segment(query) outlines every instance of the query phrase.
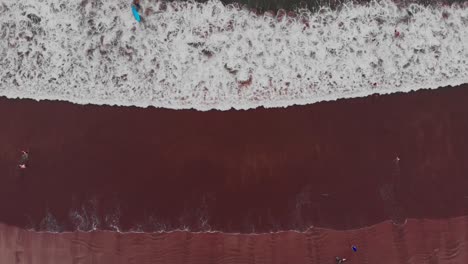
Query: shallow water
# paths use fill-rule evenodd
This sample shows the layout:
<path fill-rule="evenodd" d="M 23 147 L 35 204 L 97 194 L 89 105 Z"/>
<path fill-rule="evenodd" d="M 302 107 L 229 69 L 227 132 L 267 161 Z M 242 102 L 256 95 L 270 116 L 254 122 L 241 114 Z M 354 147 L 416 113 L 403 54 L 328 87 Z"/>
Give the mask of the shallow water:
<path fill-rule="evenodd" d="M 22 227 L 52 231 L 101 229 L 127 231 L 166 231 L 178 229 L 251 233 L 286 230 L 305 230 L 311 226 L 348 229 L 372 225 L 388 219 L 398 226 L 410 218 L 446 218 L 468 215 L 467 199 L 468 143 L 465 139 L 468 132 L 468 90 L 466 86 L 327 102 L 281 109 L 258 109 L 246 111 L 196 111 L 130 107 L 84 106 L 65 102 L 0 99 L 0 146 L 0 221 Z M 23 149 L 30 150 L 28 168 L 20 171 L 18 164 Z"/>

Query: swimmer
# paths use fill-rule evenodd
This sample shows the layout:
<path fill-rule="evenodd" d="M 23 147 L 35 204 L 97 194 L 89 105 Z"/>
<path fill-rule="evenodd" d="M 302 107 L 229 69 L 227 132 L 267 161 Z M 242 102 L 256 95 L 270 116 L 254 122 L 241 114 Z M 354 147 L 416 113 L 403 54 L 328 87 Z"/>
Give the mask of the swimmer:
<path fill-rule="evenodd" d="M 24 169 L 26 168 L 26 165 L 29 159 L 29 154 L 28 152 L 23 150 L 22 152 L 21 150 L 21 157 L 19 163 L 19 168 Z"/>

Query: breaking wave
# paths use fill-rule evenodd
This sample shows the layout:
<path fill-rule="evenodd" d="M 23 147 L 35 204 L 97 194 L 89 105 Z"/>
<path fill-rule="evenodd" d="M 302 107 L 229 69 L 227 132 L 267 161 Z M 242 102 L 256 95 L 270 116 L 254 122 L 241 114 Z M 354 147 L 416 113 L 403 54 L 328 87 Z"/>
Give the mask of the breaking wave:
<path fill-rule="evenodd" d="M 141 107 L 152 106 L 178 109 L 193 108 L 198 110 L 267 107 L 283 107 L 295 104 L 307 104 L 319 101 L 387 93 L 468 83 L 468 14 L 466 5 L 438 6 L 424 6 L 413 4 L 402 8 L 388 1 L 359 5 L 348 4 L 337 10 L 323 9 L 313 14 L 306 9 L 287 14 L 283 12 L 258 15 L 246 9 L 223 5 L 220 1 L 210 1 L 206 3 L 184 2 L 165 3 L 155 2 L 144 3 L 144 22 L 139 24 L 133 19 L 128 1 L 122 0 L 73 1 L 57 0 L 42 0 L 31 2 L 4 0 L 0 4 L 0 95 L 12 98 L 63 100 L 81 104 L 133 105 Z"/>

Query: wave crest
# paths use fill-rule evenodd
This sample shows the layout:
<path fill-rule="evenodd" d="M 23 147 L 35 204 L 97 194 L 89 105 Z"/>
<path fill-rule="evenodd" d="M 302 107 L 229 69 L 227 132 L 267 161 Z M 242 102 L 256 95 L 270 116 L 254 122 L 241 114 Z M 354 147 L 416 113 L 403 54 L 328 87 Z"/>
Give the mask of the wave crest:
<path fill-rule="evenodd" d="M 107 0 L 74 2 L 50 0 L 25 4 L 11 0 L 0 3 L 0 95 L 12 98 L 21 98 L 63 100 L 78 103 L 166 107 L 175 109 L 194 108 L 198 110 L 267 107 L 277 107 L 343 98 L 462 84 L 468 82 L 468 33 L 468 12 L 465 6 L 449 6 L 427 7 L 414 4 L 402 9 L 390 1 L 374 2 L 367 5 L 346 5 L 339 11 L 324 9 L 317 13 L 301 10 L 289 15 L 283 13 L 256 15 L 248 10 L 224 5 L 218 1 L 206 2 L 147 3 L 144 7 L 144 23 L 139 24 L 133 19 L 128 2 L 123 0 L 113 1 Z"/>

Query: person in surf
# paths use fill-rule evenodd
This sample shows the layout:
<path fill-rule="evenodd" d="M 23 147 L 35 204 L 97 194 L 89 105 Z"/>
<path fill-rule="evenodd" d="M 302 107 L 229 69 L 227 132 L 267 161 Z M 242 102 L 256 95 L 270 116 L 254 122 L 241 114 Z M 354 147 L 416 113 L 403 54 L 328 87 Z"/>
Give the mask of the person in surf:
<path fill-rule="evenodd" d="M 28 160 L 29 160 L 29 153 L 27 151 L 23 150 L 22 152 L 21 150 L 21 155 L 19 163 L 19 168 L 22 169 L 26 169 Z"/>
<path fill-rule="evenodd" d="M 140 0 L 133 0 L 133 4 L 136 8 L 139 13 L 141 9 Z"/>
<path fill-rule="evenodd" d="M 336 256 L 336 260 L 335 258 L 337 264 L 339 264 L 343 263 L 348 259 L 337 257 Z"/>

